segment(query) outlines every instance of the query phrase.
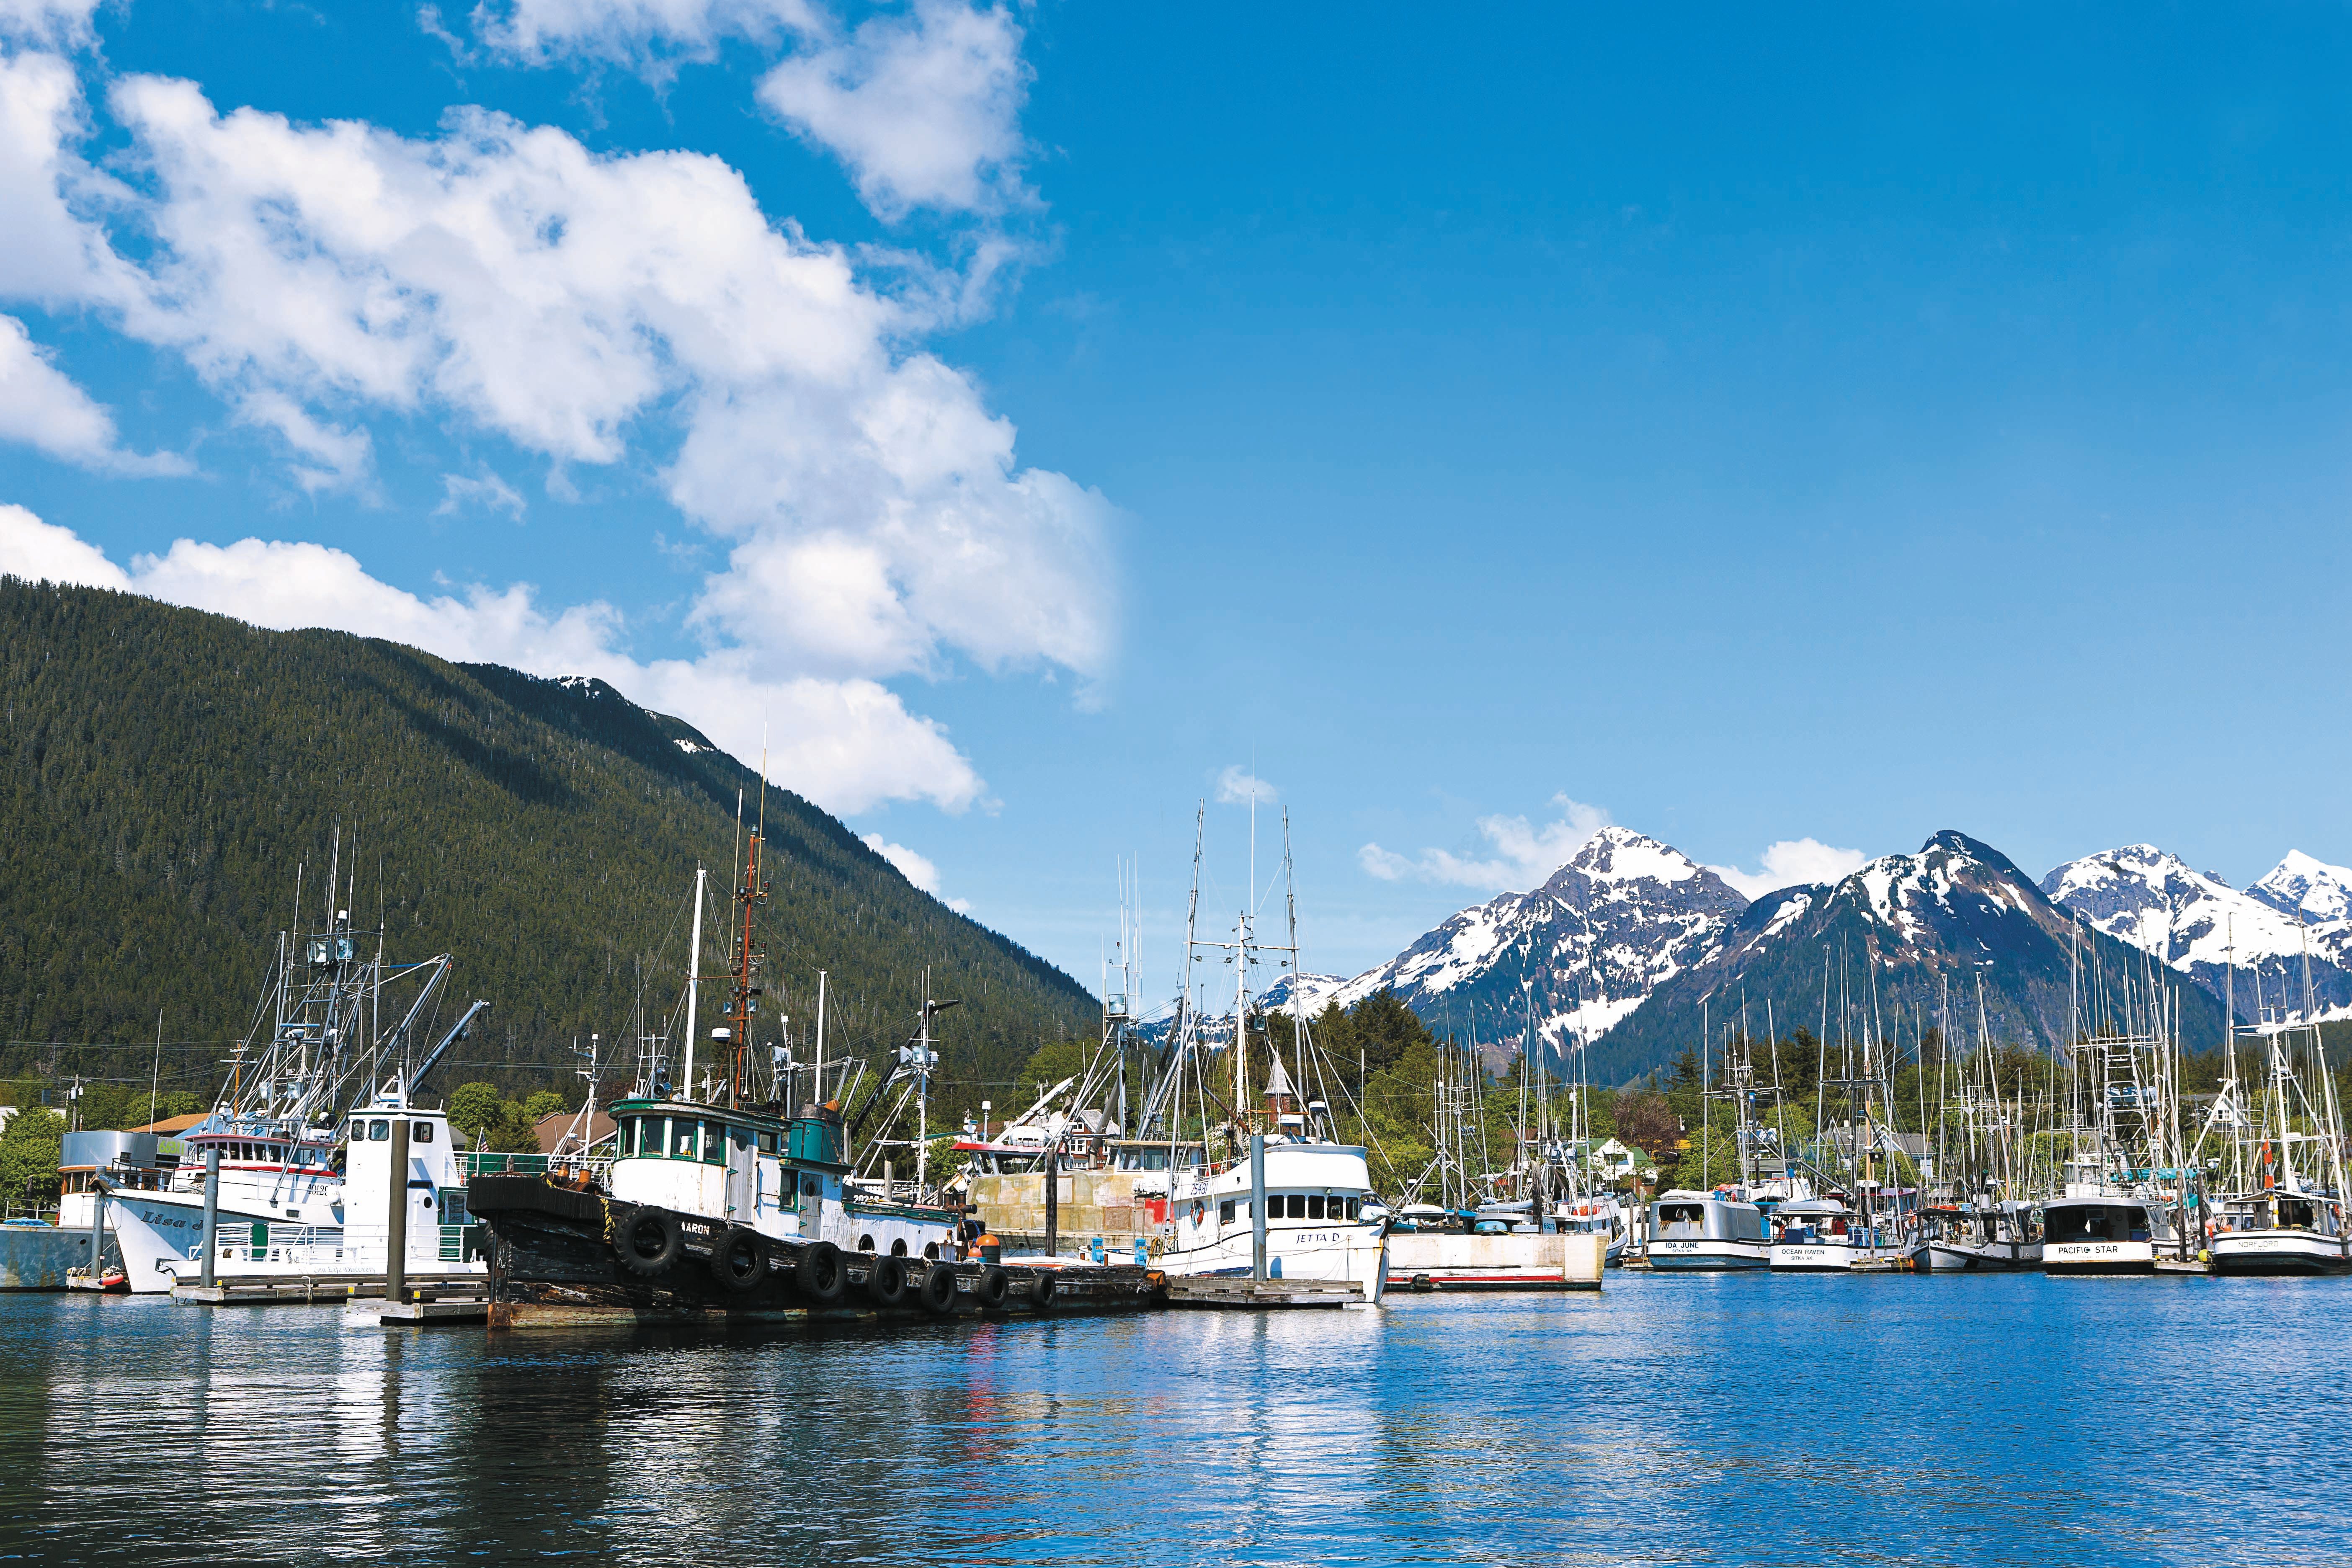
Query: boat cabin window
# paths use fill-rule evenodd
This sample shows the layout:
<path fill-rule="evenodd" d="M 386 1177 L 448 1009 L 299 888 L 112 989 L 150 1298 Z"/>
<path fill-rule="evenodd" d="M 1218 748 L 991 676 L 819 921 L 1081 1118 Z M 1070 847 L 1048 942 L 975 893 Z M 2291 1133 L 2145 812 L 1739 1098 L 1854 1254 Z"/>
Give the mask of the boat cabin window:
<path fill-rule="evenodd" d="M 760 1153 L 772 1155 L 779 1152 L 779 1137 L 775 1131 L 764 1130 L 757 1134 L 757 1148 Z"/>
<path fill-rule="evenodd" d="M 721 1164 L 727 1163 L 727 1129 L 722 1123 L 706 1121 L 702 1126 L 702 1158 L 705 1163 Z"/>
<path fill-rule="evenodd" d="M 1345 1218 L 1349 1221 L 1357 1221 L 1360 1217 L 1360 1200 L 1351 1197 L 1346 1200 L 1345 1212 Z"/>
<path fill-rule="evenodd" d="M 691 1160 L 697 1157 L 697 1121 L 687 1118 L 672 1118 L 668 1120 L 669 1154 L 671 1158 Z"/>
<path fill-rule="evenodd" d="M 1326 1197 L 1321 1194 L 1310 1194 L 1307 1201 L 1308 1206 L 1307 1217 L 1311 1219 L 1321 1219 L 1326 1217 Z"/>
<path fill-rule="evenodd" d="M 1220 1203 L 1219 1213 L 1219 1221 L 1221 1226 L 1229 1226 L 1234 1222 L 1236 1205 L 1232 1200 Z"/>
<path fill-rule="evenodd" d="M 389 1119 L 374 1119 L 368 1123 L 368 1140 L 372 1142 L 389 1141 L 391 1134 Z"/>
<path fill-rule="evenodd" d="M 2047 1241 L 2060 1244 L 2090 1241 L 2120 1241 L 2147 1238 L 2145 1213 L 2134 1205 L 2095 1206 L 2067 1206 L 2047 1214 Z"/>
<path fill-rule="evenodd" d="M 434 1141 L 435 1133 L 434 1123 L 425 1121 L 420 1121 L 413 1123 L 413 1137 L 415 1142 L 420 1143 L 429 1143 Z"/>

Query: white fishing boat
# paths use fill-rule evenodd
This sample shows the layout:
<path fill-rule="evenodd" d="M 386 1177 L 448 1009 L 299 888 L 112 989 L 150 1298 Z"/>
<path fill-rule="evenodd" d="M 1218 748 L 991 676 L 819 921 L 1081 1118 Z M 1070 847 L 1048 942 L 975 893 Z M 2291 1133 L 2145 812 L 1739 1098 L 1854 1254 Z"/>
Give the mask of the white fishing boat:
<path fill-rule="evenodd" d="M 1778 1210 L 1779 1234 L 1768 1250 L 1769 1268 L 1775 1273 L 1843 1273 L 1852 1271 L 1861 1238 L 1859 1221 L 1842 1200 L 1832 1195 L 1786 1203 Z"/>
<path fill-rule="evenodd" d="M 1171 1171 L 1171 1219 L 1154 1263 L 1170 1276 L 1276 1279 L 1348 1283 L 1368 1305 L 1380 1302 L 1387 1286 L 1386 1214 L 1373 1194 L 1365 1147 L 1339 1140 L 1328 1101 L 1314 1089 L 1337 1079 L 1318 1055 L 1298 986 L 1290 987 L 1288 1058 L 1262 1013 L 1254 1027 L 1249 974 L 1274 955 L 1295 973 L 1299 953 L 1295 895 L 1290 895 L 1287 943 L 1267 943 L 1258 935 L 1251 910 L 1239 911 L 1230 942 L 1198 939 L 1188 917 L 1183 976 L 1169 1066 L 1148 1095 L 1143 1118 L 1146 1134 L 1185 1126 L 1185 1105 L 1227 1107 L 1221 1126 L 1203 1129 L 1202 1152 L 1221 1145 L 1221 1157 Z M 1190 1005 L 1192 965 L 1205 950 L 1223 950 L 1234 971 L 1233 1010 L 1217 1076 L 1227 1087 L 1221 1096 L 1211 1088 L 1213 1041 Z M 1252 1057 L 1263 1051 L 1264 1089 L 1253 1089 Z M 1193 910 L 1198 905 L 1200 851 L 1197 821 Z M 1284 858 L 1286 885 L 1292 877 L 1286 817 Z"/>
<path fill-rule="evenodd" d="M 1662 1272 L 1733 1271 L 1768 1268 L 1771 1255 L 1762 1209 L 1757 1205 L 1716 1194 L 1678 1189 L 1663 1194 L 1651 1206 L 1645 1256 L 1652 1269 Z"/>
<path fill-rule="evenodd" d="M 1221 1166 L 1196 1166 L 1176 1173 L 1174 1235 L 1155 1265 L 1172 1276 L 1251 1277 L 1256 1262 L 1257 1193 L 1264 1193 L 1265 1278 L 1353 1282 L 1368 1302 L 1379 1302 L 1386 1288 L 1385 1224 L 1363 1212 L 1373 1197 L 1363 1148 L 1333 1142 L 1282 1139 L 1268 1137 L 1264 1147 L 1262 1187 L 1254 1182 L 1252 1159 L 1245 1157 Z"/>
<path fill-rule="evenodd" d="M 2168 1229 L 2151 1203 L 2117 1187 L 2088 1187 L 2073 1184 L 2067 1195 L 2046 1201 L 2042 1206 L 2042 1271 L 2052 1275 L 2154 1274 L 2161 1243 L 2168 1239 Z"/>
<path fill-rule="evenodd" d="M 2330 1193 L 2276 1190 L 2228 1201 L 2208 1244 L 2210 1268 L 2218 1276 L 2333 1275 L 2352 1272 L 2352 1237 L 2347 1237 L 2342 1204 Z"/>
<path fill-rule="evenodd" d="M 441 1250 L 465 1230 L 463 1182 L 442 1113 L 409 1109 L 409 1092 L 423 1072 L 404 1066 L 420 1055 L 418 1031 L 453 968 L 447 953 L 414 964 L 386 964 L 380 932 L 355 932 L 346 910 L 331 909 L 323 933 L 281 933 L 268 989 L 257 1016 L 267 1036 L 239 1042 L 215 1110 L 182 1134 L 177 1168 L 150 1179 L 116 1182 L 106 1193 L 106 1224 L 117 1238 L 130 1291 L 158 1294 L 200 1274 L 205 1247 L 234 1255 L 235 1273 L 361 1273 L 354 1226 L 374 1226 L 380 1256 L 384 1213 L 359 1214 L 344 1190 L 371 1113 L 381 1115 L 380 1093 L 392 1092 L 401 1113 L 419 1119 L 413 1183 L 433 1212 L 411 1228 L 412 1246 Z M 424 1057 L 426 1068 L 485 1012 L 488 1004 L 477 1001 Z M 394 992 L 393 1028 L 379 1035 L 375 1025 Z M 360 1093 L 348 1119 L 338 1103 L 356 1087 Z M 204 1230 L 209 1183 L 214 1233 Z M 389 1068 L 384 1091 L 370 1087 Z M 378 952 L 362 951 L 371 933 Z"/>

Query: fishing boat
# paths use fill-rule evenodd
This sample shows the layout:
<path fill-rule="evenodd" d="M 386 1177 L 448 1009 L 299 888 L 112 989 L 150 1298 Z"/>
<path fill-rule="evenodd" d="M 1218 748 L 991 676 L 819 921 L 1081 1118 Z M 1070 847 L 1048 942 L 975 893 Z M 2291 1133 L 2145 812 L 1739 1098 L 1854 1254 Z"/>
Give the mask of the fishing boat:
<path fill-rule="evenodd" d="M 466 1228 L 463 1184 L 444 1113 L 413 1105 L 410 1096 L 425 1071 L 488 1009 L 478 1000 L 426 1051 L 421 1032 L 453 969 L 451 954 L 398 965 L 385 962 L 382 931 L 355 931 L 346 909 L 330 908 L 323 931 L 282 932 L 254 1035 L 238 1043 L 215 1110 L 182 1133 L 176 1168 L 114 1181 L 105 1193 L 106 1225 L 115 1234 L 131 1292 L 163 1293 L 201 1273 L 207 1247 L 241 1273 L 315 1275 L 366 1272 L 359 1231 L 373 1230 L 374 1271 L 381 1272 L 384 1212 L 380 1204 L 363 1214 L 345 1192 L 354 1151 L 366 1143 L 373 1121 L 396 1113 L 418 1122 L 411 1184 L 428 1213 L 411 1230 L 412 1244 L 439 1256 Z M 377 1030 L 389 998 L 394 1021 L 390 1030 Z M 424 1070 L 405 1066 L 422 1053 Z M 358 1089 L 347 1114 L 341 1102 Z"/>
<path fill-rule="evenodd" d="M 886 1130 L 911 1109 L 920 1119 L 932 1068 L 931 1023 L 949 1004 L 927 997 L 895 1069 L 858 1101 L 848 1061 L 837 1058 L 831 1070 L 852 1087 L 829 1099 L 821 1011 L 811 1095 L 799 1100 L 788 1047 L 771 1043 L 764 1083 L 751 1043 L 765 988 L 753 915 L 767 896 L 761 830 L 753 828 L 733 898 L 727 1017 L 709 1040 L 716 1058 L 698 1093 L 671 1089 L 666 1037 L 641 1035 L 640 1081 L 609 1108 L 616 1129 L 566 1181 L 529 1174 L 477 1177 L 470 1190 L 472 1213 L 488 1226 L 491 1325 L 503 1328 L 599 1320 L 778 1314 L 856 1306 L 950 1311 L 961 1304 L 1001 1307 L 1016 1292 L 1011 1271 L 965 1256 L 960 1213 L 937 1203 L 926 1186 L 919 1130 L 915 1183 L 856 1181 L 851 1141 L 879 1112 Z M 679 1082 L 693 1084 L 706 873 L 696 870 Z M 1018 1293 L 1045 1305 L 1037 1296 L 1034 1271 L 1022 1270 Z"/>
<path fill-rule="evenodd" d="M 2234 1195 L 2224 1198 L 2205 1238 L 2210 1270 L 2218 1276 L 2330 1275 L 2352 1272 L 2352 1236 L 2347 1236 L 2340 1111 L 2319 1030 L 2306 952 L 2305 958 L 2305 1006 L 2301 1016 L 2258 1027 L 2266 1069 L 2258 1105 L 2231 1118 L 2238 1131 L 2231 1165 L 2239 1179 Z M 2235 1026 L 2218 1110 L 2235 1102 Z M 2262 1012 L 2259 971 L 2255 1010 Z"/>
<path fill-rule="evenodd" d="M 1651 1205 L 1645 1256 L 1652 1269 L 1662 1272 L 1729 1271 L 1768 1268 L 1770 1259 L 1770 1244 L 1767 1238 L 1763 1212 L 1758 1205 L 1714 1194 L 1678 1189 L 1664 1194 Z"/>
<path fill-rule="evenodd" d="M 2352 1237 L 2347 1237 L 2342 1204 L 2330 1193 L 2273 1188 L 2254 1195 L 2230 1199 L 2223 1205 L 2222 1216 L 2207 1242 L 2211 1272 L 2227 1276 L 2332 1275 L 2352 1272 Z"/>
<path fill-rule="evenodd" d="M 1164 1130 L 1172 1141 L 1185 1123 L 1184 1105 L 1230 1107 L 1217 1126 L 1201 1110 L 1202 1163 L 1171 1171 L 1171 1222 L 1154 1261 L 1170 1276 L 1312 1280 L 1352 1285 L 1360 1304 L 1379 1304 L 1387 1287 L 1387 1216 L 1373 1190 L 1365 1146 L 1340 1140 L 1328 1098 L 1314 1089 L 1337 1078 L 1319 1058 L 1300 986 L 1288 988 L 1289 1060 L 1251 1007 L 1250 971 L 1270 960 L 1296 973 L 1299 952 L 1295 890 L 1286 815 L 1284 843 L 1287 942 L 1265 942 L 1251 910 L 1239 911 L 1231 942 L 1201 940 L 1188 914 L 1183 977 L 1169 1068 L 1154 1086 L 1146 1111 L 1146 1131 Z M 1234 973 L 1230 1035 L 1219 1042 L 1190 1005 L 1192 965 L 1209 950 L 1223 950 Z M 1197 817 L 1192 910 L 1198 908 L 1201 818 Z M 1265 1067 L 1262 1090 L 1254 1086 L 1252 1058 L 1259 1051 Z M 1255 885 L 1255 806 L 1249 885 Z M 1223 1078 L 1227 1095 L 1214 1093 L 1211 1077 Z"/>
<path fill-rule="evenodd" d="M 2114 1185 L 2074 1184 L 2067 1195 L 2048 1200 L 2042 1206 L 2042 1271 L 2052 1275 L 2154 1274 L 2160 1243 L 2166 1238 L 2164 1225 L 2151 1203 Z"/>

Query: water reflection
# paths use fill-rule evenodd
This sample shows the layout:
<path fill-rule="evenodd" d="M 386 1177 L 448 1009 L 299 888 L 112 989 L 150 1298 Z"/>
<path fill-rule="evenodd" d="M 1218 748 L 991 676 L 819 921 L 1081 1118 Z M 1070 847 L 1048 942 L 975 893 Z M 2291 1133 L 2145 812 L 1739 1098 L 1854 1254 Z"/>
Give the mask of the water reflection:
<path fill-rule="evenodd" d="M 2336 1500 L 2352 1429 L 2336 1404 L 2352 1284 L 2019 1279 L 1615 1279 L 1603 1298 L 1406 1299 L 1381 1313 L 1199 1314 L 971 1326 L 532 1332 L 349 1329 L 332 1308 L 205 1311 L 148 1300 L 0 1298 L 0 1551 L 58 1562 L 189 1563 L 596 1556 L 637 1563 L 989 1562 L 1008 1563 L 2326 1562 L 2347 1555 Z"/>

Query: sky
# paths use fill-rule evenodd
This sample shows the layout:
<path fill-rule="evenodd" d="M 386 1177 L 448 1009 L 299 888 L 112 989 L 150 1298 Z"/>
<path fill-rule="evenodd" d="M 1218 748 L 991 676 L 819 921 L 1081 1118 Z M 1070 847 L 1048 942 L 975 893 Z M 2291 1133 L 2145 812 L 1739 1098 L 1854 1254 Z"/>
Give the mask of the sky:
<path fill-rule="evenodd" d="M 2347 600 L 2352 16 L 2332 8 L 1686 11 L 906 5 L 842 9 L 824 0 L 485 0 L 480 5 L 0 1 L 0 571 L 120 586 L 275 626 L 328 625 L 551 674 L 596 673 L 840 815 L 920 884 L 1094 984 L 1128 885 L 1141 906 L 1142 994 L 1172 993 L 1197 808 L 1206 813 L 1202 925 L 1276 910 L 1286 812 L 1307 966 L 1355 973 L 1469 903 L 1538 883 L 1603 822 L 1649 832 L 1756 890 L 1832 875 L 1958 827 L 2039 874 L 2073 856 L 2147 840 L 2243 887 L 2291 849 L 2352 862 L 2341 652 Z"/>

